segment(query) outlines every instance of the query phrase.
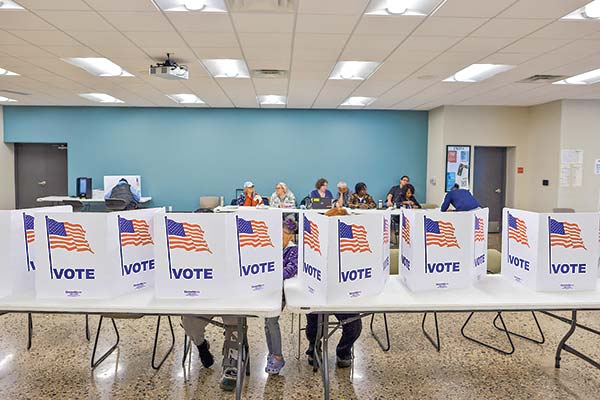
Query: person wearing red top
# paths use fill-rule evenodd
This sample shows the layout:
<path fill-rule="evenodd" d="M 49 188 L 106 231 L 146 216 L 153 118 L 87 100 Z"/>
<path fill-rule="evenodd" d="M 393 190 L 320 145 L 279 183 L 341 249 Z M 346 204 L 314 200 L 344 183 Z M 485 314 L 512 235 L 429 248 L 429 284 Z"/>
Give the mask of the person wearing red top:
<path fill-rule="evenodd" d="M 244 191 L 236 201 L 238 206 L 255 206 L 263 204 L 263 199 L 259 194 L 255 192 L 254 188 L 254 184 L 250 181 L 246 181 L 244 184 Z"/>

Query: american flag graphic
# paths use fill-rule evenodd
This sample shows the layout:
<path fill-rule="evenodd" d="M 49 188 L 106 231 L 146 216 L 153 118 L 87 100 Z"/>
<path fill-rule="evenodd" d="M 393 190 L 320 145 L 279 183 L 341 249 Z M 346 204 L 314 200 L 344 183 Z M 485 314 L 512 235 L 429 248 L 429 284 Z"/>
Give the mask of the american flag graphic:
<path fill-rule="evenodd" d="M 509 240 L 512 239 L 518 243 L 522 244 L 529 247 L 527 233 L 527 228 L 524 220 L 513 216 L 509 211 L 508 216 L 508 236 Z"/>
<path fill-rule="evenodd" d="M 451 222 L 437 221 L 425 217 L 425 224 L 426 244 L 427 246 L 436 245 L 440 247 L 460 247 L 455 235 L 455 228 Z"/>
<path fill-rule="evenodd" d="M 269 246 L 274 247 L 268 232 L 268 228 L 265 221 L 247 220 L 237 217 L 237 227 L 240 247 L 244 247 L 248 246 L 255 247 L 267 247 Z"/>
<path fill-rule="evenodd" d="M 475 242 L 481 242 L 485 241 L 485 231 L 483 219 L 476 216 L 475 217 L 475 221 L 474 226 L 475 234 L 474 236 Z"/>
<path fill-rule="evenodd" d="M 93 254 L 93 252 L 86 238 L 86 233 L 81 224 L 66 222 L 59 222 L 51 218 L 47 218 L 47 227 L 50 249 L 64 249 L 68 251 L 84 252 L 87 251 Z"/>
<path fill-rule="evenodd" d="M 360 253 L 367 252 L 371 252 L 367 238 L 367 232 L 364 226 L 353 224 L 349 225 L 339 221 L 339 248 L 340 252 L 345 252 L 350 251 L 354 253 L 358 252 Z"/>
<path fill-rule="evenodd" d="M 390 239 L 389 224 L 389 219 L 388 219 L 384 217 L 383 224 L 383 241 L 385 245 L 389 244 Z"/>
<path fill-rule="evenodd" d="M 561 222 L 550 218 L 549 222 L 550 244 L 552 247 L 557 246 L 561 246 L 567 248 L 581 248 L 586 249 L 581 234 L 581 229 L 577 223 Z"/>
<path fill-rule="evenodd" d="M 27 243 L 32 243 L 35 241 L 34 224 L 34 217 L 25 213 L 23 213 L 24 222 L 24 226 L 26 237 Z"/>
<path fill-rule="evenodd" d="M 212 253 L 205 239 L 204 232 L 200 225 L 186 222 L 180 223 L 170 219 L 166 218 L 166 225 L 169 245 L 169 249 L 181 249 L 187 251 L 203 252 L 204 251 Z"/>
<path fill-rule="evenodd" d="M 407 245 L 410 245 L 410 223 L 407 217 L 403 215 L 402 216 L 402 228 L 401 226 L 402 232 L 402 237 L 404 241 L 405 241 Z"/>
<path fill-rule="evenodd" d="M 321 254 L 320 248 L 319 233 L 318 226 L 313 222 L 304 216 L 304 225 L 303 232 L 304 238 L 303 240 L 305 245 L 308 245 L 311 249 L 320 254 Z"/>
<path fill-rule="evenodd" d="M 129 245 L 140 246 L 154 244 L 152 237 L 149 230 L 150 229 L 148 223 L 144 220 L 134 219 L 130 220 L 119 216 L 118 218 L 121 241 L 121 246 L 124 247 Z"/>

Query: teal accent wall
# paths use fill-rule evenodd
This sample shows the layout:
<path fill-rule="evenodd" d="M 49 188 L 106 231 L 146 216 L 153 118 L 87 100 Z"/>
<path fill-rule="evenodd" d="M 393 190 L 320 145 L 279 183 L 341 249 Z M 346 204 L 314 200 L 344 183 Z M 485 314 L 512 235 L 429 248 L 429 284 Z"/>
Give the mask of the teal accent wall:
<path fill-rule="evenodd" d="M 357 181 L 364 181 L 375 200 L 384 198 L 389 188 L 397 183 L 401 175 L 410 175 L 420 201 L 425 200 L 428 114 L 419 111 L 312 110 L 210 109 L 93 107 L 44 107 L 4 106 L 5 143 L 68 143 L 69 194 L 74 194 L 76 176 L 92 176 L 94 188 L 102 188 L 104 175 L 141 175 L 143 196 L 152 196 L 154 206 L 173 206 L 174 210 L 195 210 L 200 195 L 223 195 L 228 203 L 245 180 L 253 180 L 260 194 L 270 196 L 277 181 L 285 181 L 299 200 L 307 195 L 318 178 L 326 177 L 334 194 L 337 180 L 345 180 L 352 188 Z"/>

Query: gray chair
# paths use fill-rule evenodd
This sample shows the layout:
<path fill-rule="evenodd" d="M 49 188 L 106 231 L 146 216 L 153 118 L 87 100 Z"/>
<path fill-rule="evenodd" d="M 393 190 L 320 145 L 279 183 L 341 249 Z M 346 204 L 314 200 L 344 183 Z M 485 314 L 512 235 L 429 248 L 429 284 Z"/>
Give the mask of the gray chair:
<path fill-rule="evenodd" d="M 71 199 L 69 200 L 63 200 L 62 203 L 64 205 L 68 205 L 72 206 L 73 210 L 73 212 L 80 212 L 84 210 L 84 205 L 82 201 L 77 199 Z"/>
<path fill-rule="evenodd" d="M 217 196 L 201 196 L 199 199 L 199 207 L 198 212 L 212 212 L 215 208 L 219 206 L 220 200 L 221 199 Z"/>
<path fill-rule="evenodd" d="M 122 211 L 127 209 L 128 208 L 128 204 L 126 200 L 115 198 L 107 198 L 109 199 L 105 199 L 105 204 L 106 208 L 110 211 Z"/>
<path fill-rule="evenodd" d="M 552 212 L 555 213 L 575 213 L 575 210 L 572 208 L 553 208 Z"/>

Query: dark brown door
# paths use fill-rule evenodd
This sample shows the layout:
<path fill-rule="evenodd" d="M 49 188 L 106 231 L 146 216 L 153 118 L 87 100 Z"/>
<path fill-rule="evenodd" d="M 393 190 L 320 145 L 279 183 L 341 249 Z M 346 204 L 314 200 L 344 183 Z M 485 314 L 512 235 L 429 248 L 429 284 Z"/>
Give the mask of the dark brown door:
<path fill-rule="evenodd" d="M 506 147 L 475 147 L 474 170 L 473 168 L 474 179 L 473 194 L 483 207 L 489 207 L 489 232 L 499 232 L 501 227 L 502 211 L 505 205 L 506 160 Z"/>

